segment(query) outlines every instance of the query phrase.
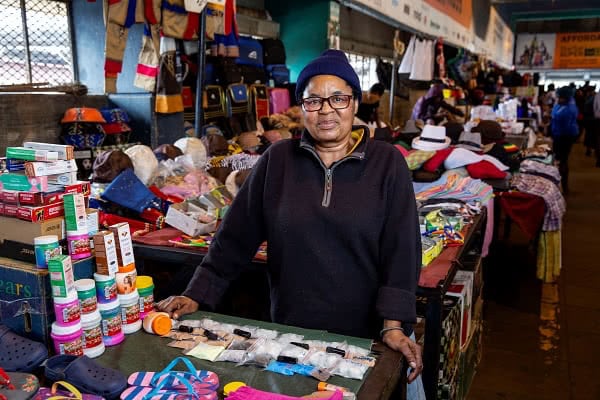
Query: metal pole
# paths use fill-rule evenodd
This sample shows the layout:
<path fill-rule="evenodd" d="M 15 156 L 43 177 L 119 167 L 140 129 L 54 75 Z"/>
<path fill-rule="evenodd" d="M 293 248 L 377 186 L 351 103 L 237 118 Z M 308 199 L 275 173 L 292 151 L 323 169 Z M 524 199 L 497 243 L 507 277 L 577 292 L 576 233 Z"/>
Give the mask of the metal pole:
<path fill-rule="evenodd" d="M 195 101 L 195 124 L 194 131 L 196 137 L 200 137 L 202 132 L 202 127 L 204 124 L 204 114 L 202 105 L 202 101 L 204 84 L 205 59 L 206 47 L 205 30 L 206 32 L 206 10 L 204 10 L 199 14 L 200 21 L 198 33 L 198 57 L 197 62 L 198 66 L 197 71 L 196 94 Z"/>
<path fill-rule="evenodd" d="M 25 0 L 21 0 L 20 2 L 22 23 L 23 27 L 23 37 L 25 52 L 26 71 L 27 79 L 27 83 L 32 83 L 31 52 L 30 54 L 29 36 L 27 24 L 26 9 L 26 5 Z"/>
<path fill-rule="evenodd" d="M 398 61 L 399 55 L 396 46 L 394 46 L 392 68 L 391 85 L 390 89 L 389 116 L 389 123 L 394 126 L 393 118 L 394 114 L 395 100 L 395 93 L 396 81 L 398 65 Z M 400 31 L 396 29 L 394 36 L 394 44 L 399 40 Z"/>

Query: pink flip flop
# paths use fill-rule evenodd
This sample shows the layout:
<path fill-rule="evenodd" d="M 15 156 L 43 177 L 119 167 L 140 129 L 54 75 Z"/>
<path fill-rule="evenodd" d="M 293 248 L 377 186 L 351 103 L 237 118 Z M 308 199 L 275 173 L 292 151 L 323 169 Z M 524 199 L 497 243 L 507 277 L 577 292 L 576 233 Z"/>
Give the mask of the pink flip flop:
<path fill-rule="evenodd" d="M 196 369 L 189 359 L 182 357 L 178 357 L 173 360 L 165 369 L 159 372 L 136 372 L 131 374 L 128 378 L 128 384 L 132 386 L 149 387 L 156 387 L 160 385 L 164 390 L 185 390 L 186 386 L 180 381 L 180 378 L 187 380 L 195 390 L 203 389 L 216 390 L 219 386 L 219 380 L 217 374 L 210 371 L 200 370 Z M 178 371 L 173 369 L 180 361 L 184 363 L 188 371 Z"/>

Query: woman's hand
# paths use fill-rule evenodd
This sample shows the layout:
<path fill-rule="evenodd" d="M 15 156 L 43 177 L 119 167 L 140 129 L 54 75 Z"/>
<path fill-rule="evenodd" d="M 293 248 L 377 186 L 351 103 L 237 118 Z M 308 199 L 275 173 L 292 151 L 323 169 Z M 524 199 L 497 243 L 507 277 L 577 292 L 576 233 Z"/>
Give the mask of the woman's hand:
<path fill-rule="evenodd" d="M 195 301 L 188 297 L 184 296 L 171 296 L 156 304 L 156 308 L 160 311 L 167 312 L 174 319 L 178 319 L 182 316 L 186 314 L 193 313 L 199 309 L 199 304 Z"/>
<path fill-rule="evenodd" d="M 421 373 L 423 369 L 422 354 L 421 346 L 420 346 L 408 337 L 400 330 L 389 330 L 383 334 L 382 341 L 389 347 L 394 350 L 401 352 L 408 362 L 411 369 L 408 379 L 409 383 L 413 382 Z"/>

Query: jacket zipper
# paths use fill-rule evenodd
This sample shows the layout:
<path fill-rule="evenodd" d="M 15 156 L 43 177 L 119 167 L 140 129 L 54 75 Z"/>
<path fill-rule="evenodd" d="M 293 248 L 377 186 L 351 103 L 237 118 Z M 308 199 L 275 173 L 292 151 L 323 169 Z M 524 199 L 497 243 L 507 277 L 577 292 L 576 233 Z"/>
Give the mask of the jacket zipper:
<path fill-rule="evenodd" d="M 324 190 L 322 202 L 322 206 L 327 208 L 330 204 L 333 186 L 332 183 L 333 178 L 332 176 L 334 168 L 340 164 L 347 160 L 354 159 L 362 160 L 364 156 L 349 155 L 338 161 L 332 164 L 331 167 L 327 168 L 319 157 L 315 150 L 307 146 L 301 146 L 315 156 L 321 166 L 325 172 L 325 177 Z"/>
<path fill-rule="evenodd" d="M 331 198 L 332 188 L 332 168 L 328 168 L 326 171 L 325 176 L 325 183 L 324 194 L 322 202 L 322 206 L 325 207 L 329 207 L 330 202 Z"/>

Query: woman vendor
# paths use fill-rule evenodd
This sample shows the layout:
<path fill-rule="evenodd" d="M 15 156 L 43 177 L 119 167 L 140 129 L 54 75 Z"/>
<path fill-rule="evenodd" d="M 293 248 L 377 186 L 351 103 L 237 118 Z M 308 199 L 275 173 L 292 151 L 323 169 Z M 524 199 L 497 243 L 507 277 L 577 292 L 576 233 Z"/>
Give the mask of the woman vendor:
<path fill-rule="evenodd" d="M 215 307 L 228 285 L 251 261 L 259 245 L 266 240 L 268 244 L 267 271 L 269 275 L 272 321 L 279 323 L 361 337 L 378 337 L 392 349 L 402 352 L 412 368 L 408 381 L 413 382 L 422 371 L 421 348 L 410 338 L 416 318 L 416 289 L 421 263 L 421 245 L 415 198 L 407 166 L 400 152 L 387 143 L 369 140 L 368 127 L 351 125 L 361 99 L 360 80 L 342 51 L 328 49 L 304 68 L 298 77 L 296 96 L 302 107 L 305 129 L 301 138 L 276 142 L 264 153 L 236 197 L 221 225 L 208 252 L 182 296 L 173 296 L 158 303 L 159 310 L 169 312 L 175 318 L 198 310 L 200 304 Z"/>

